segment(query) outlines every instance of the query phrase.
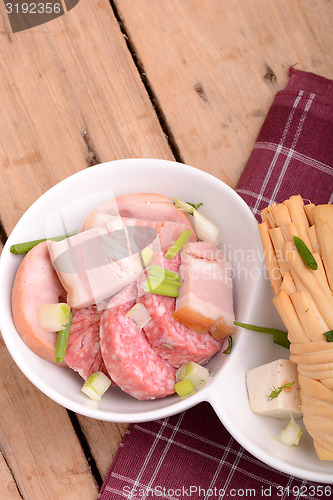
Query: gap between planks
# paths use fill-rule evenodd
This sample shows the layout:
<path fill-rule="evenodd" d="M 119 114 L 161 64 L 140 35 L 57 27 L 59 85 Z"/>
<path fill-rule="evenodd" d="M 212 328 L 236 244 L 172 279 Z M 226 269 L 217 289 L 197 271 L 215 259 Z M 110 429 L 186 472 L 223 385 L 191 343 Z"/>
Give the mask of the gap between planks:
<path fill-rule="evenodd" d="M 143 63 L 138 57 L 135 46 L 128 33 L 124 19 L 121 16 L 114 0 L 108 0 L 112 9 L 117 22 L 118 22 L 120 30 L 124 37 L 128 49 L 138 73 L 153 107 L 162 130 L 165 136 L 171 151 L 176 161 L 180 163 L 185 163 L 177 143 L 157 97 L 146 75 Z"/>

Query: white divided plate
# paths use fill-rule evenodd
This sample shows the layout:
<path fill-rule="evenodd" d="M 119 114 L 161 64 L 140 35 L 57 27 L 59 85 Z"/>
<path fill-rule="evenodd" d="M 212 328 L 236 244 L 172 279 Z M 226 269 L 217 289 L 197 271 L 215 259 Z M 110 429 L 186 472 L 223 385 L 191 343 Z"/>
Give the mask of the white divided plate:
<path fill-rule="evenodd" d="M 124 422 L 150 421 L 178 413 L 203 401 L 208 401 L 213 407 L 222 422 L 237 441 L 256 457 L 275 468 L 288 474 L 323 483 L 333 483 L 333 465 L 329 462 L 322 462 L 317 458 L 310 436 L 305 432 L 298 447 L 287 448 L 271 438 L 271 434 L 277 434 L 288 422 L 258 416 L 252 413 L 249 407 L 245 379 L 246 370 L 288 355 L 286 350 L 273 344 L 271 336 L 243 330 L 234 335 L 234 345 L 231 355 L 222 354 L 223 348 L 208 364 L 212 377 L 210 384 L 183 402 L 176 394 L 163 399 L 150 401 L 139 401 L 129 396 L 116 387 L 111 387 L 98 404 L 92 401 L 81 392 L 82 378 L 70 370 L 55 366 L 38 357 L 27 348 L 16 331 L 11 315 L 11 292 L 14 276 L 22 257 L 12 255 L 9 250 L 11 244 L 64 233 L 64 222 L 67 230 L 77 229 L 90 211 L 103 202 L 118 195 L 133 192 L 154 192 L 196 203 L 203 202 L 200 211 L 214 222 L 220 229 L 220 248 L 225 251 L 233 266 L 234 280 L 234 302 L 237 321 L 279 328 L 283 326 L 272 304 L 272 291 L 266 274 L 263 255 L 256 222 L 245 202 L 228 186 L 216 178 L 198 169 L 171 161 L 151 159 L 127 159 L 98 165 L 77 173 L 56 185 L 39 198 L 26 212 L 19 221 L 7 241 L 0 259 L 0 300 L 1 308 L 0 323 L 2 335 L 11 355 L 18 366 L 31 382 L 50 398 L 67 408 L 83 415 L 102 420 Z"/>

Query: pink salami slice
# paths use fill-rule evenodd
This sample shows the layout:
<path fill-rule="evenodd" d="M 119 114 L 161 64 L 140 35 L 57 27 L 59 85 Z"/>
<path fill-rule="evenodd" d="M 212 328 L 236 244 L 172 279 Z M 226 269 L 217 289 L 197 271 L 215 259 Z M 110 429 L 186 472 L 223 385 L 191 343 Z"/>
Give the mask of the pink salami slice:
<path fill-rule="evenodd" d="M 99 311 L 95 305 L 90 307 L 78 309 L 73 311 L 72 323 L 71 325 L 66 353 L 65 357 L 65 361 L 69 367 L 78 372 L 85 381 L 89 376 L 97 371 L 101 371 L 108 375 L 108 373 L 105 367 L 101 353 L 100 345 L 99 328 L 101 316 L 103 311 Z"/>
<path fill-rule="evenodd" d="M 134 301 L 126 306 L 122 306 L 109 309 L 105 311 L 102 317 L 100 330 L 102 355 L 107 369 L 111 377 L 123 391 L 140 400 L 162 398 L 174 392 L 175 376 L 175 369 L 155 353 L 144 333 L 140 331 L 134 322 L 126 316 L 126 312 L 134 305 Z"/>
<path fill-rule="evenodd" d="M 175 311 L 176 299 L 171 297 L 167 297 L 150 293 L 143 293 L 143 282 L 146 276 L 140 275 L 138 282 L 138 301 L 145 305 L 152 319 L 143 329 L 151 345 L 156 353 L 170 364 L 176 368 L 187 362 L 192 361 L 200 364 L 204 364 L 210 360 L 212 356 L 220 350 L 221 346 L 221 341 L 215 340 L 209 332 L 202 334 L 197 333 L 193 331 L 185 325 L 177 321 L 172 315 Z M 180 258 L 178 254 L 173 260 L 166 259 L 161 253 L 154 256 L 150 264 L 156 264 L 177 272 L 180 264 Z"/>

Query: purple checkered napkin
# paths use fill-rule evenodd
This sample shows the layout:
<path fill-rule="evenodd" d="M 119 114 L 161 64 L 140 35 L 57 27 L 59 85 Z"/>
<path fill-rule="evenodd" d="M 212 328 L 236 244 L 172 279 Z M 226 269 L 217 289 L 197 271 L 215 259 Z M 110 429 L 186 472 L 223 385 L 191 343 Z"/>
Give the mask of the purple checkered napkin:
<path fill-rule="evenodd" d="M 131 425 L 128 430 L 113 462 L 99 494 L 100 500 L 133 499 L 201 499 L 209 500 L 227 498 L 312 499 L 310 500 L 333 498 L 333 487 L 328 486 L 321 489 L 314 483 L 289 476 L 272 469 L 255 458 L 240 446 L 225 429 L 208 403 L 202 403 L 195 407 L 175 416 L 153 422 Z M 281 202 L 296 193 L 316 204 L 333 202 L 333 82 L 316 75 L 291 68 L 289 82 L 285 90 L 278 92 L 266 118 L 248 162 L 236 189 L 248 204 L 260 221 L 260 210 L 274 201 Z"/>

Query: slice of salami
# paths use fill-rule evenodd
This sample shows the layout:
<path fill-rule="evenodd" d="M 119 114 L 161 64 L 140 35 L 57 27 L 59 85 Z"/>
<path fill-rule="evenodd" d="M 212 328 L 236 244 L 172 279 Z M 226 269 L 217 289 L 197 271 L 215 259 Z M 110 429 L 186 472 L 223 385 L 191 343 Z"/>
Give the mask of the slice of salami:
<path fill-rule="evenodd" d="M 73 310 L 73 315 L 65 357 L 65 361 L 69 367 L 78 372 L 85 381 L 91 374 L 97 371 L 101 371 L 108 375 L 101 355 L 99 331 L 100 321 L 103 311 L 99 311 L 95 305 L 90 307 Z"/>
<path fill-rule="evenodd" d="M 183 364 L 192 361 L 201 364 L 205 364 L 215 354 L 221 349 L 222 342 L 214 339 L 210 333 L 199 334 L 193 331 L 186 326 L 177 321 L 172 315 L 175 310 L 176 299 L 151 293 L 145 293 L 143 289 L 143 283 L 146 276 L 140 275 L 138 282 L 138 301 L 145 305 L 152 319 L 144 328 L 144 331 L 155 352 L 173 366 L 177 368 Z M 180 258 L 178 254 L 173 260 L 167 259 L 161 254 L 155 254 L 150 263 L 162 266 L 170 270 L 177 272 L 180 264 Z"/>
<path fill-rule="evenodd" d="M 105 311 L 102 317 L 100 326 L 101 344 L 101 349 L 105 365 L 111 377 L 123 391 L 140 400 L 162 398 L 174 392 L 175 376 L 175 369 L 155 353 L 143 332 L 139 330 L 135 323 L 126 316 L 126 312 L 134 305 L 134 301 L 126 306 L 114 307 Z"/>

